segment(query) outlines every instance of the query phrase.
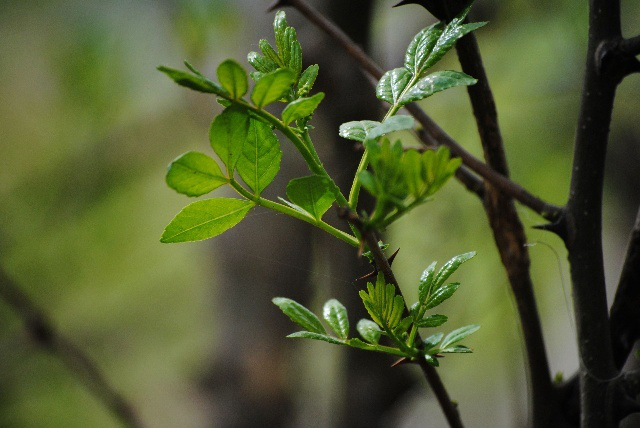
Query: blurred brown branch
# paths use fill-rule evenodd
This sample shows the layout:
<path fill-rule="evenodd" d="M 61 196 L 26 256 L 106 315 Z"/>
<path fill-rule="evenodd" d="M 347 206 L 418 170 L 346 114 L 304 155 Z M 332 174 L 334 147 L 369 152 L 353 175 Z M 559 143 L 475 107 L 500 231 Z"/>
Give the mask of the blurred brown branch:
<path fill-rule="evenodd" d="M 6 302 L 23 322 L 27 331 L 32 339 L 39 345 L 53 354 L 60 358 L 69 371 L 86 387 L 101 404 L 112 412 L 126 427 L 139 428 L 143 426 L 132 404 L 123 396 L 112 387 L 93 359 L 63 335 L 59 333 L 47 315 L 14 282 L 4 270 L 0 268 L 0 298 Z"/>

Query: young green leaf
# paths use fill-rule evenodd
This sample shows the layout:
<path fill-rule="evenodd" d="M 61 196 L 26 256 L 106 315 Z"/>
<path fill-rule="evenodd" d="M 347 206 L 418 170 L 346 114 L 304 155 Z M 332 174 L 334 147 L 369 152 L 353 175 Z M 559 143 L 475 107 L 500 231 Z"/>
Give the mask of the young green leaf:
<path fill-rule="evenodd" d="M 321 92 L 311 97 L 300 98 L 288 104 L 282 114 L 283 123 L 287 125 L 294 121 L 311 115 L 315 110 L 324 97 L 324 93 Z"/>
<path fill-rule="evenodd" d="M 462 340 L 477 331 L 481 327 L 478 325 L 468 325 L 450 332 L 443 340 L 441 346 L 443 349 L 448 348 L 453 344 L 458 342 Z"/>
<path fill-rule="evenodd" d="M 259 42 L 259 47 L 263 54 L 266 59 L 268 59 L 273 66 L 269 65 L 268 67 L 264 67 L 265 70 L 257 70 L 260 71 L 267 72 L 274 71 L 279 68 L 285 67 L 285 64 L 268 41 L 265 39 L 261 39 Z M 267 68 L 271 68 L 268 71 Z"/>
<path fill-rule="evenodd" d="M 444 324 L 448 320 L 448 316 L 436 314 L 429 316 L 420 320 L 415 323 L 420 328 L 430 328 L 437 327 Z"/>
<path fill-rule="evenodd" d="M 403 93 L 413 77 L 412 73 L 405 68 L 396 68 L 385 73 L 377 84 L 376 91 L 376 95 L 378 99 L 385 101 L 392 105 L 398 104 Z"/>
<path fill-rule="evenodd" d="M 436 262 L 434 261 L 425 269 L 420 278 L 419 283 L 419 302 L 423 305 L 426 301 L 426 300 L 430 293 L 431 287 L 435 273 Z"/>
<path fill-rule="evenodd" d="M 200 74 L 193 74 L 163 66 L 159 66 L 157 69 L 165 74 L 173 80 L 179 85 L 197 91 L 207 93 L 212 93 L 221 96 L 229 96 L 228 92 L 220 85 L 207 79 Z"/>
<path fill-rule="evenodd" d="M 293 333 L 285 337 L 288 338 L 304 338 L 323 341 L 333 344 L 340 345 L 346 345 L 343 342 L 331 336 L 314 332 L 304 331 Z"/>
<path fill-rule="evenodd" d="M 469 348 L 463 345 L 455 345 L 457 346 L 441 349 L 437 352 L 439 353 L 472 353 L 473 351 Z"/>
<path fill-rule="evenodd" d="M 426 351 L 428 351 L 436 346 L 442 339 L 444 335 L 444 334 L 440 332 L 432 335 L 423 340 L 423 344 L 425 352 Z"/>
<path fill-rule="evenodd" d="M 292 27 L 288 27 L 285 32 L 285 41 L 288 45 L 288 49 L 283 53 L 281 54 L 286 67 L 288 67 L 295 72 L 296 79 L 299 77 L 302 70 L 302 47 L 297 39 L 296 30 Z"/>
<path fill-rule="evenodd" d="M 211 126 L 209 135 L 212 148 L 226 166 L 228 177 L 232 177 L 236 165 L 243 151 L 243 147 L 247 139 L 250 126 L 250 118 L 246 110 L 233 106 L 224 110 L 223 113 L 216 117 Z"/>
<path fill-rule="evenodd" d="M 438 289 L 434 293 L 430 295 L 426 302 L 426 308 L 430 309 L 439 305 L 446 300 L 452 296 L 458 288 L 460 284 L 458 283 L 450 283 Z"/>
<path fill-rule="evenodd" d="M 251 99 L 258 108 L 262 108 L 267 105 L 282 99 L 290 89 L 296 78 L 295 74 L 292 70 L 284 68 L 263 75 L 256 83 L 251 95 Z"/>
<path fill-rule="evenodd" d="M 384 122 L 368 131 L 366 137 L 367 140 L 374 140 L 389 133 L 399 131 L 413 129 L 415 122 L 412 116 L 405 115 L 396 115 L 389 118 Z"/>
<path fill-rule="evenodd" d="M 228 178 L 224 177 L 217 163 L 210 157 L 202 153 L 190 151 L 177 158 L 169 165 L 166 177 L 167 185 L 179 193 L 189 196 L 201 196 L 215 189 L 228 182 Z"/>
<path fill-rule="evenodd" d="M 314 84 L 318 74 L 319 70 L 319 65 L 311 65 L 302 73 L 299 79 L 298 83 L 297 96 L 300 97 L 306 96 L 311 90 Z"/>
<path fill-rule="evenodd" d="M 339 135 L 344 138 L 360 142 L 364 142 L 367 136 L 367 134 L 371 129 L 375 128 L 381 124 L 380 122 L 367 120 L 363 120 L 361 121 L 353 121 L 341 124 L 339 130 Z"/>
<path fill-rule="evenodd" d="M 280 67 L 277 63 L 266 57 L 255 52 L 250 52 L 247 57 L 248 63 L 252 65 L 256 69 L 259 74 L 265 74 L 276 70 Z"/>
<path fill-rule="evenodd" d="M 161 239 L 162 243 L 172 243 L 204 240 L 218 235 L 231 228 L 241 221 L 248 212 L 255 205 L 251 201 L 229 198 L 216 198 L 193 202 L 181 210 L 165 229 Z"/>
<path fill-rule="evenodd" d="M 477 252 L 470 252 L 453 257 L 451 260 L 450 260 L 444 264 L 435 277 L 433 281 L 433 289 L 436 290 L 459 268 L 461 264 L 469 260 L 475 256 Z"/>
<path fill-rule="evenodd" d="M 360 349 L 372 351 L 379 349 L 373 344 L 366 343 L 361 340 L 357 338 L 352 338 L 354 339 L 350 339 L 345 343 L 348 345 L 355 348 Z"/>
<path fill-rule="evenodd" d="M 407 332 L 407 331 L 413 322 L 413 318 L 410 316 L 406 316 L 408 317 L 403 318 L 401 322 L 394 329 L 394 333 L 399 336 Z"/>
<path fill-rule="evenodd" d="M 320 220 L 322 216 L 331 206 L 335 200 L 335 196 L 332 184 L 328 178 L 315 175 L 291 180 L 287 186 L 286 191 L 287 196 L 292 202 L 312 215 L 315 219 Z"/>
<path fill-rule="evenodd" d="M 404 301 L 402 297 L 396 294 L 396 290 L 394 284 L 386 284 L 382 273 L 378 273 L 377 280 L 375 286 L 371 283 L 367 283 L 367 292 L 361 290 L 359 294 L 368 312 L 376 323 L 385 330 L 391 330 L 398 326 L 401 322 L 404 309 Z"/>
<path fill-rule="evenodd" d="M 465 73 L 454 71 L 439 71 L 420 79 L 413 87 L 404 93 L 400 100 L 400 104 L 404 105 L 410 102 L 418 101 L 426 98 L 436 93 L 453 87 L 474 85 L 478 81 Z"/>
<path fill-rule="evenodd" d="M 368 342 L 374 344 L 378 344 L 380 337 L 382 333 L 379 326 L 374 322 L 370 320 L 366 319 L 362 319 L 357 323 L 356 327 L 359 334 Z"/>
<path fill-rule="evenodd" d="M 277 49 L 280 57 L 284 59 L 284 53 L 289 49 L 289 45 L 286 33 L 287 28 L 289 28 L 286 19 L 286 15 L 284 11 L 280 10 L 276 14 L 274 18 L 274 31 Z M 286 60 L 285 63 L 286 66 Z"/>
<path fill-rule="evenodd" d="M 416 76 L 421 76 L 425 70 L 424 65 L 442 32 L 444 27 L 444 23 L 438 23 L 424 29 L 417 34 L 409 45 L 406 52 L 404 67 Z"/>
<path fill-rule="evenodd" d="M 439 363 L 438 359 L 431 355 L 425 354 L 425 356 L 424 357 L 428 364 L 435 367 L 439 367 Z"/>
<path fill-rule="evenodd" d="M 273 181 L 279 170 L 282 153 L 278 139 L 269 125 L 261 121 L 251 118 L 249 122 L 249 128 L 245 142 L 243 146 L 242 153 L 236 164 L 237 171 L 247 185 L 258 195 Z"/>
<path fill-rule="evenodd" d="M 244 68 L 234 60 L 229 59 L 219 64 L 217 71 L 218 78 L 221 84 L 229 93 L 231 97 L 235 100 L 242 98 L 247 93 L 248 87 L 247 74 Z"/>
<path fill-rule="evenodd" d="M 347 339 L 349 332 L 349 322 L 346 309 L 337 299 L 330 299 L 325 304 L 323 308 L 323 317 L 336 334 L 342 339 Z"/>
<path fill-rule="evenodd" d="M 305 307 L 297 302 L 291 299 L 280 297 L 272 298 L 272 302 L 280 308 L 291 320 L 307 330 L 314 333 L 325 335 L 326 332 L 318 317 Z"/>

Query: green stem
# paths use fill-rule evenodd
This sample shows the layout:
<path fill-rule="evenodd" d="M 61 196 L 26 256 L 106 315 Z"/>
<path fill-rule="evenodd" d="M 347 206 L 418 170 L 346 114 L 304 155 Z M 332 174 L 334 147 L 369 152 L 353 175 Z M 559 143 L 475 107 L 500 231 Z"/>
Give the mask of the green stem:
<path fill-rule="evenodd" d="M 359 243 L 358 239 L 334 227 L 323 221 L 284 205 L 255 195 L 245 189 L 236 181 L 232 178 L 229 182 L 232 188 L 242 196 L 260 206 L 285 214 L 313 225 L 339 239 L 354 247 L 359 247 Z"/>
<path fill-rule="evenodd" d="M 368 150 L 365 150 L 355 174 L 354 180 L 350 191 L 348 205 L 351 210 L 357 211 L 357 207 L 360 188 L 361 190 L 361 185 L 359 177 L 359 173 L 365 170 L 369 163 L 369 159 Z M 399 104 L 394 104 L 388 111 L 382 121 L 383 122 L 387 120 L 391 116 L 395 115 L 402 106 Z M 415 75 L 407 85 L 401 94 L 398 99 L 401 99 L 404 94 L 413 86 L 414 86 L 418 79 Z"/>

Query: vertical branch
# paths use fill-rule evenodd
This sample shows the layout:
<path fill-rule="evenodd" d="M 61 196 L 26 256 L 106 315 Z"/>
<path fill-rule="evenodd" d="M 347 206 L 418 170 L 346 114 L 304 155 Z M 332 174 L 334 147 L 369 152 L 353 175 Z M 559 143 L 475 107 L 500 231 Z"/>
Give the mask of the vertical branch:
<path fill-rule="evenodd" d="M 608 427 L 613 425 L 610 380 L 617 372 L 614 364 L 608 316 L 602 246 L 602 196 L 607 145 L 616 87 L 619 81 L 608 59 L 609 53 L 607 46 L 621 37 L 619 0 L 589 0 L 589 34 L 585 76 L 574 149 L 574 156 L 569 198 L 566 213 L 567 230 L 566 245 L 569 252 L 580 362 L 581 410 L 581 427 Z"/>
<path fill-rule="evenodd" d="M 33 339 L 40 345 L 60 358 L 68 369 L 94 396 L 99 402 L 112 412 L 126 427 L 135 428 L 143 427 L 132 405 L 111 386 L 94 361 L 69 340 L 57 331 L 44 313 L 30 300 L 28 296 L 14 284 L 4 271 L 0 268 L 0 299 L 4 300 L 15 312 L 22 321 Z"/>
<path fill-rule="evenodd" d="M 552 412 L 548 411 L 553 406 L 552 388 L 549 365 L 530 272 L 530 262 L 524 228 L 518 215 L 512 198 L 485 181 L 484 206 L 502 262 L 506 270 L 517 307 L 524 338 L 528 362 L 528 371 L 532 392 L 532 409 L 533 425 L 537 427 L 548 426 Z M 487 164 L 503 176 L 508 177 L 509 173 L 504 146 L 498 122 L 496 106 L 484 67 L 475 35 L 471 34 L 458 41 L 456 48 L 463 71 L 479 80 L 476 85 L 468 87 L 468 91 Z"/>

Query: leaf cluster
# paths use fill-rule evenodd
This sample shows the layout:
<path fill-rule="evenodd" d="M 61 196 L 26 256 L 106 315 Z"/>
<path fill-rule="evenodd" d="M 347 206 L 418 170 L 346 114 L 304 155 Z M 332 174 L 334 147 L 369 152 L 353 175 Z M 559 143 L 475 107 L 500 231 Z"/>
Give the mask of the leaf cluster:
<path fill-rule="evenodd" d="M 427 311 L 434 308 L 452 296 L 461 284 L 456 282 L 447 283 L 448 278 L 459 268 L 461 264 L 475 256 L 475 251 L 454 257 L 446 263 L 436 272 L 435 261 L 424 270 L 419 282 L 419 300 L 406 313 L 404 299 L 398 294 L 395 285 L 386 283 L 382 273 L 378 274 L 375 284 L 367 283 L 366 290 L 361 290 L 359 294 L 365 307 L 372 319 L 360 319 L 355 327 L 361 338 L 350 338 L 350 326 L 346 308 L 337 299 L 331 299 L 323 306 L 323 318 L 335 335 L 328 334 L 319 318 L 304 306 L 290 299 L 279 297 L 272 300 L 292 321 L 301 326 L 304 330 L 291 334 L 287 337 L 320 340 L 334 344 L 343 345 L 365 350 L 385 353 L 414 360 L 424 358 L 430 365 L 439 366 L 438 359 L 449 353 L 472 353 L 471 349 L 458 343 L 479 329 L 478 325 L 469 325 L 454 330 L 445 335 L 441 332 L 433 334 L 421 341 L 417 340 L 419 329 L 439 327 L 448 321 L 448 317 L 440 314 L 427 315 Z M 388 345 L 380 343 L 382 336 L 387 337 Z"/>

